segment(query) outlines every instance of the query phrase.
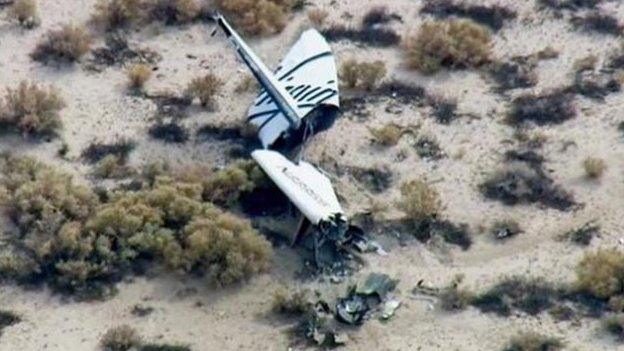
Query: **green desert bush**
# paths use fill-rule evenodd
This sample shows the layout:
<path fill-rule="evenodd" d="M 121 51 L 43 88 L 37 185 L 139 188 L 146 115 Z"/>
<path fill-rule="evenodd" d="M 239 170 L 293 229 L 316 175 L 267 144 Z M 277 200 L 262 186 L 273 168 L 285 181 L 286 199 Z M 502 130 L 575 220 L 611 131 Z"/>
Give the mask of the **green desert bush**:
<path fill-rule="evenodd" d="M 261 35 L 269 35 L 281 32 L 287 24 L 289 14 L 298 1 L 288 0 L 215 0 L 214 2 L 218 9 L 233 19 L 236 26 L 242 30 L 245 34 L 254 36 Z"/>
<path fill-rule="evenodd" d="M 130 89 L 141 90 L 147 82 L 151 77 L 152 73 L 152 69 L 148 65 L 142 64 L 135 64 L 128 68 L 126 73 L 128 80 L 128 85 Z"/>
<path fill-rule="evenodd" d="M 401 189 L 401 197 L 399 205 L 409 221 L 410 221 L 417 225 L 424 221 L 434 218 L 439 213 L 441 205 L 438 192 L 428 184 L 421 180 L 412 180 L 402 184 Z"/>
<path fill-rule="evenodd" d="M 587 157 L 583 162 L 583 166 L 587 177 L 593 179 L 597 179 L 601 177 L 604 173 L 607 168 L 606 162 L 603 159 L 594 157 Z"/>
<path fill-rule="evenodd" d="M 11 15 L 20 23 L 20 25 L 26 28 L 33 28 L 40 24 L 40 20 L 38 16 L 37 3 L 33 0 L 16 0 L 11 7 L 10 10 Z"/>
<path fill-rule="evenodd" d="M 100 344 L 104 351 L 127 351 L 138 348 L 141 345 L 142 339 L 136 330 L 132 327 L 128 325 L 121 325 L 110 329 L 104 334 L 100 342 Z"/>
<path fill-rule="evenodd" d="M 45 35 L 42 41 L 39 42 L 31 54 L 31 58 L 37 61 L 45 63 L 49 61 L 68 62 L 73 62 L 77 61 L 90 50 L 91 42 L 91 36 L 84 27 L 71 25 L 65 25 L 58 29 L 50 30 Z"/>
<path fill-rule="evenodd" d="M 562 350 L 564 346 L 563 342 L 557 338 L 545 336 L 535 332 L 524 332 L 512 338 L 508 345 L 503 348 L 503 351 L 555 351 Z"/>
<path fill-rule="evenodd" d="M 385 65 L 382 61 L 366 62 L 359 62 L 353 58 L 344 62 L 341 66 L 340 73 L 341 79 L 348 88 L 358 88 L 370 91 L 377 86 L 379 82 L 383 79 L 387 72 Z"/>
<path fill-rule="evenodd" d="M 4 124 L 15 127 L 24 135 L 36 136 L 46 134 L 52 134 L 61 126 L 61 122 L 59 112 L 66 106 L 57 89 L 51 86 L 46 89 L 32 82 L 22 81 L 16 89 L 7 88 L 4 98 L 4 103 L 0 102 L 0 124 Z"/>
<path fill-rule="evenodd" d="M 602 249 L 585 255 L 579 263 L 576 269 L 577 283 L 578 288 L 589 293 L 594 296 L 601 299 L 607 299 L 624 294 L 624 253 L 613 249 L 608 250 Z"/>
<path fill-rule="evenodd" d="M 618 339 L 618 341 L 624 341 L 624 315 L 620 314 L 611 316 L 605 318 L 601 321 L 602 327 L 606 332 L 612 335 Z"/>
<path fill-rule="evenodd" d="M 99 0 L 95 6 L 95 11 L 91 17 L 91 21 L 102 28 L 107 31 L 111 31 L 122 27 L 126 27 L 140 20 L 143 2 L 140 0 Z"/>
<path fill-rule="evenodd" d="M 480 66 L 490 61 L 491 51 L 491 35 L 488 29 L 469 20 L 450 19 L 452 20 L 438 20 L 424 23 L 417 34 L 408 38 L 405 43 L 405 48 L 408 66 L 428 74 L 435 73 L 443 67 L 456 68 L 472 68 Z"/>
<path fill-rule="evenodd" d="M 132 168 L 126 165 L 124 160 L 118 156 L 114 155 L 108 155 L 99 161 L 95 166 L 93 170 L 93 175 L 98 178 L 107 179 L 116 179 L 125 178 L 135 174 Z"/>
<path fill-rule="evenodd" d="M 204 185 L 203 197 L 207 200 L 219 205 L 231 207 L 236 205 L 243 194 L 251 192 L 255 187 L 267 181 L 266 177 L 260 168 L 253 161 L 238 161 L 219 171 L 204 181 Z"/>
<path fill-rule="evenodd" d="M 215 102 L 215 96 L 221 91 L 223 84 L 224 84 L 222 80 L 212 73 L 209 73 L 203 76 L 195 78 L 188 84 L 187 89 L 187 93 L 190 97 L 199 99 L 201 106 L 207 107 L 208 106 L 213 106 Z"/>

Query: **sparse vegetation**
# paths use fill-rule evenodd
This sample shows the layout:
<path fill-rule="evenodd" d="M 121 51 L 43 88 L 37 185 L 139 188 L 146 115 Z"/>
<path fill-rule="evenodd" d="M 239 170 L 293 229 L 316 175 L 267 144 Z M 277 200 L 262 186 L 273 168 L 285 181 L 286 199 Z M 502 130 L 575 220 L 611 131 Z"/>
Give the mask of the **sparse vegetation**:
<path fill-rule="evenodd" d="M 529 59 L 523 59 L 519 58 L 510 62 L 495 62 L 491 65 L 489 71 L 490 75 L 498 85 L 498 91 L 506 91 L 512 89 L 533 87 L 538 81 L 537 75 L 534 70 L 536 66 L 535 62 Z"/>
<path fill-rule="evenodd" d="M 136 142 L 127 138 L 121 138 L 112 143 L 92 142 L 82 153 L 82 157 L 87 161 L 91 163 L 95 163 L 110 155 L 115 155 L 119 160 L 125 161 L 130 153 L 136 146 Z"/>
<path fill-rule="evenodd" d="M 152 69 L 148 66 L 144 64 L 133 64 L 127 71 L 128 85 L 130 89 L 139 90 L 143 88 L 145 84 L 150 78 L 152 74 Z"/>
<path fill-rule="evenodd" d="M 538 125 L 559 124 L 576 116 L 576 109 L 573 100 L 573 95 L 561 90 L 558 90 L 541 95 L 529 94 L 518 97 L 513 100 L 511 109 L 508 115 L 508 122 L 515 124 L 532 122 Z"/>
<path fill-rule="evenodd" d="M 603 159 L 594 157 L 588 157 L 583 161 L 583 165 L 585 172 L 586 176 L 591 179 L 597 179 L 602 177 L 607 168 L 606 162 Z"/>
<path fill-rule="evenodd" d="M 513 11 L 504 7 L 496 5 L 489 6 L 477 5 L 469 5 L 464 2 L 457 2 L 453 0 L 428 0 L 421 10 L 421 13 L 426 13 L 431 14 L 439 18 L 443 18 L 451 16 L 465 17 L 490 28 L 495 31 L 500 30 L 506 21 L 516 18 L 516 13 Z"/>
<path fill-rule="evenodd" d="M 20 322 L 21 322 L 22 318 L 19 315 L 12 311 L 4 310 L 0 310 L 0 337 L 2 334 L 2 332 L 4 328 L 11 326 Z"/>
<path fill-rule="evenodd" d="M 149 135 L 154 138 L 157 139 L 172 143 L 183 143 L 189 140 L 189 134 L 188 130 L 184 127 L 174 122 L 166 123 L 162 123 L 160 122 L 155 124 L 149 128 Z"/>
<path fill-rule="evenodd" d="M 613 336 L 620 342 L 624 341 L 624 315 L 620 314 L 607 317 L 602 320 L 602 326 L 605 331 Z"/>
<path fill-rule="evenodd" d="M 538 4 L 543 7 L 550 8 L 556 10 L 570 10 L 575 11 L 581 9 L 590 9 L 597 8 L 595 7 L 604 0 L 538 0 Z"/>
<path fill-rule="evenodd" d="M 419 157 L 423 159 L 438 160 L 444 157 L 445 155 L 436 139 L 432 137 L 428 136 L 422 136 L 415 142 L 414 147 Z"/>
<path fill-rule="evenodd" d="M 32 59 L 45 63 L 50 61 L 65 62 L 71 63 L 79 60 L 85 54 L 89 51 L 91 43 L 91 37 L 86 30 L 82 27 L 70 25 L 63 25 L 60 29 L 52 30 L 46 33 L 43 39 L 37 45 L 31 55 Z"/>
<path fill-rule="evenodd" d="M 10 10 L 11 15 L 17 20 L 22 27 L 30 29 L 35 27 L 40 24 L 40 20 L 38 15 L 37 4 L 34 0 L 16 0 L 11 7 Z"/>
<path fill-rule="evenodd" d="M 48 134 L 52 134 L 62 125 L 59 113 L 65 106 L 65 103 L 56 89 L 51 86 L 46 89 L 32 82 L 22 81 L 16 89 L 7 88 L 4 98 L 4 104 L 0 99 L 0 125 L 5 125 L 14 127 L 20 131 L 24 136 L 39 136 Z"/>
<path fill-rule="evenodd" d="M 128 325 L 123 325 L 109 329 L 103 336 L 100 343 L 104 351 L 129 351 L 132 349 L 136 348 L 141 344 L 142 340 L 136 329 Z"/>
<path fill-rule="evenodd" d="M 199 99 L 201 106 L 206 107 L 214 107 L 215 103 L 215 97 L 221 90 L 224 83 L 222 80 L 212 73 L 209 73 L 203 76 L 195 78 L 188 84 L 187 93 L 190 97 Z"/>
<path fill-rule="evenodd" d="M 109 31 L 129 26 L 133 23 L 135 23 L 141 19 L 141 12 L 144 5 L 141 0 L 99 0 L 95 6 L 95 11 L 91 19 L 96 25 L 101 26 L 104 30 Z"/>
<path fill-rule="evenodd" d="M 318 28 L 322 27 L 326 20 L 329 15 L 329 12 L 321 8 L 315 8 L 310 10 L 309 10 L 307 14 L 308 18 L 313 25 Z"/>
<path fill-rule="evenodd" d="M 393 20 L 401 20 L 401 17 L 398 15 L 393 13 L 389 13 L 386 6 L 377 6 L 372 8 L 367 12 L 363 18 L 362 23 L 363 27 L 372 27 L 386 24 Z"/>
<path fill-rule="evenodd" d="M 576 269 L 577 279 L 577 285 L 580 290 L 585 291 L 598 298 L 603 299 L 607 299 L 624 294 L 624 253 L 614 249 L 607 250 L 602 249 L 597 251 L 585 254 Z"/>
<path fill-rule="evenodd" d="M 401 185 L 401 198 L 399 204 L 399 206 L 406 216 L 408 220 L 412 222 L 417 228 L 423 221 L 431 219 L 436 217 L 440 211 L 441 205 L 438 192 L 422 180 L 412 180 Z"/>
<path fill-rule="evenodd" d="M 562 238 L 570 241 L 578 245 L 586 246 L 590 244 L 593 237 L 597 235 L 600 229 L 600 226 L 592 222 L 589 222 L 578 228 L 568 231 L 562 235 Z"/>
<path fill-rule="evenodd" d="M 546 336 L 533 332 L 524 332 L 512 338 L 508 345 L 502 351 L 555 351 L 562 350 L 565 344 L 560 339 Z"/>
<path fill-rule="evenodd" d="M 216 0 L 215 4 L 220 11 L 233 18 L 236 27 L 241 29 L 246 35 L 270 35 L 278 33 L 282 31 L 286 25 L 291 11 L 296 4 L 296 1 L 290 0 L 265 0 L 261 1 L 251 0 Z"/>
<path fill-rule="evenodd" d="M 204 190 L 203 197 L 208 200 L 222 206 L 231 207 L 238 204 L 243 194 L 250 193 L 257 186 L 267 181 L 266 177 L 262 171 L 255 163 L 248 161 L 238 161 L 223 169 L 217 172 L 204 183 Z"/>
<path fill-rule="evenodd" d="M 348 88 L 359 88 L 370 91 L 378 85 L 379 81 L 383 79 L 387 72 L 385 65 L 382 61 L 366 62 L 359 62 L 354 59 L 350 59 L 342 63 L 340 71 L 340 75 L 341 79 Z"/>
<path fill-rule="evenodd" d="M 369 130 L 374 139 L 374 141 L 381 145 L 386 146 L 392 146 L 397 145 L 400 140 L 406 131 L 405 128 L 395 123 L 388 123 L 378 128 L 369 128 Z"/>
<path fill-rule="evenodd" d="M 105 179 L 116 179 L 125 178 L 130 176 L 134 173 L 133 169 L 126 165 L 124 160 L 118 156 L 114 155 L 108 155 L 99 161 L 94 167 L 93 173 L 95 177 Z"/>
<path fill-rule="evenodd" d="M 618 21 L 617 17 L 611 16 L 597 12 L 591 12 L 583 16 L 574 17 L 571 22 L 578 28 L 587 32 L 595 32 L 603 34 L 608 34 L 618 36 L 622 34 L 623 27 Z"/>
<path fill-rule="evenodd" d="M 442 290 L 438 297 L 440 301 L 440 306 L 443 310 L 448 311 L 458 311 L 463 310 L 469 306 L 471 301 L 473 298 L 473 293 L 465 289 L 461 288 L 456 284 L 450 284 L 452 285 Z"/>
<path fill-rule="evenodd" d="M 407 62 L 410 67 L 427 74 L 435 73 L 444 67 L 451 68 L 471 68 L 478 67 L 490 61 L 491 49 L 491 35 L 489 30 L 469 20 L 452 20 L 429 21 L 423 24 L 416 35 L 407 38 L 405 47 Z"/>
<path fill-rule="evenodd" d="M 150 0 L 147 7 L 149 19 L 152 21 L 158 21 L 163 23 L 166 25 L 171 25 L 185 23 L 189 22 L 197 18 L 200 14 L 202 8 L 197 0 Z"/>
<path fill-rule="evenodd" d="M 428 97 L 428 102 L 432 109 L 432 113 L 438 123 L 448 125 L 454 120 L 458 118 L 458 116 L 456 112 L 458 103 L 455 99 L 451 98 L 447 98 L 441 95 L 433 95 Z"/>
<path fill-rule="evenodd" d="M 483 312 L 490 313 L 495 313 L 502 316 L 508 316 L 516 309 L 522 311 L 531 315 L 535 315 L 552 307 L 558 297 L 556 289 L 546 282 L 540 279 L 527 278 L 521 277 L 509 277 L 498 283 L 483 293 L 478 295 L 473 299 L 472 304 Z"/>
<path fill-rule="evenodd" d="M 401 37 L 393 30 L 389 28 L 373 26 L 374 27 L 353 28 L 342 25 L 334 25 L 322 31 L 322 34 L 330 41 L 348 40 L 373 46 L 380 47 L 388 47 L 396 45 L 400 43 Z"/>
<path fill-rule="evenodd" d="M 347 171 L 361 184 L 369 191 L 373 193 L 380 193 L 388 189 L 392 183 L 393 174 L 389 168 L 381 165 L 380 167 L 365 168 L 363 167 L 349 167 Z"/>
<path fill-rule="evenodd" d="M 309 290 L 305 289 L 297 290 L 291 293 L 285 288 L 281 288 L 274 293 L 273 298 L 273 311 L 280 314 L 296 316 L 303 315 L 309 312 L 313 306 L 313 299 Z"/>

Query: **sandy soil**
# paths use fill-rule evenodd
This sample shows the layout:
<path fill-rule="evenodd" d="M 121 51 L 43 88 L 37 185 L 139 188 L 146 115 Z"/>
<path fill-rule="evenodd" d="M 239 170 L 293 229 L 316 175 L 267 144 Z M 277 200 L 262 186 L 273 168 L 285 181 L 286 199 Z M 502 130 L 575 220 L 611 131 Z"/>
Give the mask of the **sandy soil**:
<path fill-rule="evenodd" d="M 624 112 L 624 94 L 611 94 L 603 103 L 577 97 L 578 117 L 558 126 L 538 128 L 549 138 L 543 150 L 551 176 L 585 205 L 580 210 L 565 212 L 528 205 L 509 207 L 483 198 L 477 185 L 500 164 L 515 130 L 503 122 L 508 99 L 491 91 L 493 84 L 477 71 L 446 72 L 426 77 L 404 68 L 399 48 L 378 49 L 341 42 L 332 44 L 338 61 L 350 58 L 383 60 L 388 65 L 389 76 L 424 86 L 427 90 L 458 99 L 460 112 L 477 118 L 461 118 L 448 126 L 437 124 L 427 108 L 402 107 L 399 114 L 385 112 L 388 101 L 368 106 L 370 117 L 363 122 L 349 116 L 339 119 L 331 130 L 317 137 L 307 150 L 308 160 L 321 163 L 332 160 L 347 166 L 386 166 L 393 172 L 393 187 L 380 195 L 363 194 L 350 177 L 336 177 L 336 185 L 348 213 L 353 214 L 371 207 L 371 198 L 391 205 L 398 197 L 401 182 L 423 176 L 435 183 L 445 206 L 444 217 L 469 224 L 476 242 L 468 251 L 410 242 L 407 246 L 390 245 L 388 257 L 369 255 L 370 265 L 353 277 L 354 281 L 371 271 L 380 271 L 400 279 L 399 294 L 405 303 L 389 323 L 373 321 L 350 333 L 349 350 L 498 350 L 517 331 L 538 330 L 565 339 L 570 350 L 602 350 L 619 348 L 614 341 L 598 333 L 596 320 L 584 320 L 579 324 L 556 322 L 546 313 L 534 317 L 522 315 L 503 318 L 473 310 L 452 314 L 438 311 L 432 301 L 410 298 L 412 289 L 421 278 L 433 285 L 445 285 L 457 274 L 465 274 L 465 286 L 474 290 L 483 289 L 507 275 L 540 276 L 557 283 L 573 280 L 575 264 L 584 251 L 617 246 L 624 233 L 623 175 L 624 144 L 616 127 Z M 320 282 L 303 283 L 294 277 L 301 263 L 292 249 L 277 248 L 273 270 L 242 285 L 226 289 L 210 288 L 201 282 L 179 276 L 161 275 L 155 278 L 137 278 L 119 285 L 119 294 L 106 302 L 75 303 L 43 290 L 28 291 L 14 286 L 0 286 L 0 307 L 21 312 L 25 321 L 5 330 L 0 339 L 0 350 L 95 350 L 102 334 L 110 327 L 125 323 L 135 325 L 147 339 L 188 342 L 196 350 L 287 350 L 290 342 L 286 333 L 291 324 L 270 315 L 271 293 L 281 284 L 294 288 L 302 284 L 330 291 L 343 291 L 344 287 Z M 89 19 L 95 0 L 40 0 L 41 27 L 28 32 L 7 21 L 0 21 L 0 87 L 17 85 L 23 78 L 59 86 L 69 106 L 62 113 L 64 126 L 61 137 L 50 142 L 32 143 L 15 136 L 1 136 L 0 149 L 32 155 L 76 174 L 77 179 L 88 182 L 89 166 L 78 160 L 81 150 L 94 140 L 109 141 L 128 136 L 139 143 L 131 155 L 131 164 L 136 165 L 164 159 L 174 164 L 199 163 L 224 166 L 223 143 L 190 141 L 179 146 L 150 139 L 146 132 L 156 108 L 152 102 L 125 93 L 125 72 L 116 66 L 97 73 L 85 70 L 82 64 L 58 69 L 31 61 L 28 55 L 44 32 L 65 22 L 82 23 Z M 216 112 L 195 111 L 183 123 L 192 130 L 206 123 L 240 124 L 254 93 L 237 94 L 232 91 L 247 74 L 221 36 L 210 37 L 213 27 L 207 23 L 178 27 L 148 27 L 132 33 L 131 41 L 159 52 L 162 56 L 157 76 L 148 83 L 147 90 L 181 90 L 191 78 L 211 69 L 227 81 Z M 518 19 L 511 21 L 495 36 L 494 53 L 499 58 L 531 54 L 549 45 L 560 51 L 560 57 L 539 63 L 539 83 L 533 90 L 538 92 L 570 83 L 573 62 L 591 53 L 603 57 L 620 44 L 611 36 L 576 32 L 568 21 L 536 10 L 534 1 L 499 0 L 518 12 Z M 421 160 L 405 138 L 399 146 L 384 149 L 371 145 L 368 129 L 390 121 L 421 124 L 421 132 L 435 137 L 448 155 L 465 154 L 461 158 L 447 157 L 437 161 Z M 312 0 L 313 6 L 331 9 L 328 22 L 355 23 L 374 5 L 387 5 L 391 11 L 401 14 L 405 22 L 392 24 L 401 35 L 417 28 L 426 17 L 418 14 L 422 1 Z M 249 42 L 268 63 L 275 65 L 301 31 L 309 26 L 304 13 L 298 13 L 280 35 Z M 601 235 L 584 249 L 554 239 L 558 235 L 593 218 L 602 226 Z M 518 218 L 526 233 L 500 244 L 481 232 L 494 221 L 506 217 Z M 601 181 L 589 182 L 583 178 L 582 159 L 590 155 L 604 158 L 609 167 Z M 138 303 L 156 308 L 148 317 L 134 317 L 130 309 Z M 624 6 L 609 1 L 603 6 L 624 21 Z M 63 140 L 70 145 L 69 162 L 54 155 Z M 396 209 L 389 208 L 388 218 L 400 216 Z M 562 153 L 562 145 L 569 141 L 576 143 Z M 398 152 L 408 157 L 397 163 Z"/>

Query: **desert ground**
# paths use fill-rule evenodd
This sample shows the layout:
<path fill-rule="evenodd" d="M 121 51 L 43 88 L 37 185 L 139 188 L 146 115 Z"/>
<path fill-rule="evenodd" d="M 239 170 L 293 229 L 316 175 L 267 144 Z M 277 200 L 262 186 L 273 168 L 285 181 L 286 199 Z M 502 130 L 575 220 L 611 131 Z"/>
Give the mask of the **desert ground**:
<path fill-rule="evenodd" d="M 535 0 L 470 1 L 469 3 L 504 6 L 517 14 L 492 35 L 492 56 L 501 61 L 534 54 L 549 46 L 559 52 L 558 57 L 536 63 L 537 84 L 499 94 L 483 69 L 444 69 L 428 76 L 406 66 L 402 45 L 376 47 L 344 40 L 330 42 L 338 64 L 349 59 L 384 62 L 388 71 L 383 81 L 395 80 L 424 87 L 426 93 L 456 100 L 458 118 L 447 125 L 436 122 L 428 105 L 400 103 L 388 95 L 365 102 L 363 117 L 346 110 L 332 128 L 312 138 L 306 149 L 305 158 L 332 173 L 334 166 L 387 169 L 392 175 L 389 187 L 380 192 L 370 192 L 345 171 L 331 176 L 347 214 L 352 216 L 383 204 L 385 221 L 401 219 L 402 213 L 397 206 L 402 182 L 425 178 L 440 194 L 443 218 L 468 225 L 473 244 L 466 250 L 438 241 L 397 240 L 410 233 L 394 233 L 381 227 L 371 233 L 385 248 L 389 255 L 364 254 L 368 264 L 339 285 L 321 277 L 301 279 L 302 263 L 297 250 L 286 245 L 275 246 L 270 270 L 233 286 L 215 287 L 201 279 L 158 268 L 146 276 L 127 277 L 117 285 L 118 294 L 102 301 L 77 301 L 42 286 L 28 287 L 10 282 L 0 284 L 0 308 L 17 312 L 23 321 L 1 331 L 0 350 L 98 350 L 101 337 L 109 328 L 123 324 L 133 325 L 146 340 L 186 343 L 193 350 L 267 350 L 316 349 L 312 344 L 294 343 L 289 333 L 295 321 L 272 314 L 272 293 L 280 287 L 316 289 L 330 295 L 341 295 L 349 283 L 360 281 L 370 272 L 384 273 L 399 281 L 395 293 L 403 303 L 389 321 L 370 320 L 358 327 L 347 328 L 349 339 L 343 350 L 502 350 L 512 336 L 531 330 L 564 340 L 564 350 L 624 350 L 620 341 L 602 332 L 599 318 L 559 321 L 546 312 L 533 315 L 517 311 L 505 317 L 471 308 L 451 312 L 440 309 L 436 298 L 417 296 L 411 291 L 421 279 L 429 286 L 446 286 L 458 275 L 463 275 L 462 287 L 478 293 L 509 276 L 540 277 L 556 285 L 574 282 L 576 265 L 585 253 L 607 248 L 623 250 L 624 240 L 624 137 L 617 127 L 624 115 L 624 92 L 615 92 L 598 101 L 579 95 L 574 98 L 577 115 L 564 123 L 531 127 L 546 139 L 538 152 L 544 157 L 546 173 L 560 186 L 573 194 L 577 207 L 564 211 L 529 202 L 510 206 L 484 197 L 478 186 L 502 165 L 505 152 L 518 146 L 517 128 L 504 121 L 513 97 L 528 93 L 537 94 L 572 84 L 576 62 L 592 53 L 601 62 L 620 46 L 622 37 L 578 30 L 570 23 L 571 12 L 558 17 L 550 10 L 539 9 Z M 87 68 L 90 52 L 73 65 L 41 64 L 29 56 L 44 33 L 66 23 L 87 24 L 96 0 L 39 0 L 40 27 L 23 29 L 7 16 L 0 20 L 0 89 L 17 86 L 24 79 L 57 86 L 67 104 L 61 112 L 62 126 L 57 137 L 38 141 L 13 133 L 0 135 L 0 150 L 17 155 L 27 155 L 71 173 L 79 184 L 114 186 L 116 181 L 101 181 L 91 176 L 91 165 L 81 159 L 81 152 L 92 142 L 111 142 L 124 137 L 136 141 L 127 163 L 135 168 L 159 160 L 175 166 L 203 164 L 219 170 L 232 162 L 229 140 L 200 140 L 192 132 L 204 125 L 241 126 L 256 92 L 236 92 L 236 88 L 249 74 L 221 34 L 210 36 L 216 26 L 207 20 L 169 27 L 156 23 L 129 30 L 129 41 L 162 55 L 156 72 L 146 85 L 145 91 L 181 91 L 192 78 L 210 71 L 225 81 L 213 111 L 193 107 L 181 122 L 192 134 L 185 143 L 165 143 L 148 135 L 157 107 L 151 100 L 126 92 L 126 75 L 123 67 L 113 66 L 95 71 Z M 329 11 L 324 26 L 339 24 L 358 26 L 365 13 L 381 5 L 402 18 L 387 25 L 404 38 L 434 17 L 421 13 L 422 0 L 310 0 L 303 11 L 293 11 L 280 34 L 250 38 L 249 45 L 273 68 L 301 33 L 312 25 L 305 12 L 317 8 Z M 389 123 L 418 126 L 417 134 L 436 139 L 445 156 L 438 159 L 420 158 L 407 135 L 396 146 L 383 147 L 371 142 L 370 129 Z M 564 233 L 593 220 L 601 230 L 587 247 L 557 239 Z M 488 229 L 497 219 L 514 218 L 524 232 L 504 241 L 493 238 Z M 583 162 L 588 156 L 603 158 L 608 168 L 598 180 L 586 180 Z M 624 22 L 624 3 L 603 0 L 597 7 Z M 154 311 L 143 318 L 131 312 L 136 304 L 153 307 Z M 61 159 L 56 153 L 64 142 L 70 151 Z M 103 35 L 95 36 L 92 48 L 103 45 Z M 10 220 L 4 217 L 5 227 L 11 227 Z M 345 89 L 345 96 L 356 94 Z"/>

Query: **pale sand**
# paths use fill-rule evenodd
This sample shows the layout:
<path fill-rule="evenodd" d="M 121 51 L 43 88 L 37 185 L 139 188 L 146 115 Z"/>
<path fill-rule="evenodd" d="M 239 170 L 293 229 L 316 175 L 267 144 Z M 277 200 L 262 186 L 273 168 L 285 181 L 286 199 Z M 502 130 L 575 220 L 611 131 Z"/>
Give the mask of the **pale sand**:
<path fill-rule="evenodd" d="M 306 154 L 309 160 L 319 162 L 335 159 L 339 164 L 356 166 L 385 165 L 394 173 L 393 188 L 373 198 L 391 205 L 398 197 L 398 186 L 405 180 L 421 177 L 434 181 L 445 205 L 445 218 L 468 223 L 475 234 L 475 244 L 467 251 L 417 244 L 393 248 L 387 258 L 369 254 L 370 266 L 352 279 L 357 280 L 373 269 L 400 279 L 399 292 L 405 303 L 389 323 L 371 321 L 352 333 L 347 350 L 496 350 L 520 330 L 536 330 L 565 339 L 572 350 L 617 349 L 616 342 L 598 332 L 598 322 L 587 318 L 579 325 L 555 321 L 547 314 L 501 318 L 472 309 L 451 315 L 431 308 L 431 302 L 410 299 L 410 291 L 419 279 L 435 285 L 445 285 L 457 274 L 464 274 L 466 288 L 481 290 L 505 276 L 519 274 L 544 277 L 553 282 L 572 281 L 576 262 L 585 251 L 615 246 L 624 234 L 623 173 L 624 145 L 616 127 L 624 112 L 624 94 L 611 94 L 601 103 L 578 97 L 579 116 L 558 126 L 538 128 L 549 137 L 543 151 L 553 178 L 586 206 L 572 213 L 529 206 L 506 207 L 497 202 L 485 201 L 476 186 L 501 163 L 502 153 L 511 147 L 503 142 L 513 139 L 513 129 L 502 122 L 506 108 L 506 99 L 492 92 L 480 73 L 472 71 L 448 72 L 426 78 L 403 67 L 400 48 L 377 49 L 345 42 L 332 44 L 338 60 L 354 57 L 363 60 L 382 59 L 388 66 L 389 76 L 422 85 L 428 90 L 459 99 L 461 113 L 476 115 L 478 119 L 462 118 L 445 127 L 427 116 L 429 110 L 405 107 L 400 115 L 385 113 L 386 102 L 371 107 L 371 118 L 364 123 L 342 118 L 331 130 L 313 140 Z M 65 302 L 57 295 L 10 286 L 0 286 L 0 306 L 22 313 L 25 321 L 5 330 L 0 340 L 0 350 L 94 350 L 106 329 L 124 323 L 135 325 L 147 339 L 190 343 L 194 350 L 286 350 L 290 342 L 286 334 L 289 324 L 270 315 L 271 293 L 280 283 L 293 288 L 301 284 L 294 276 L 301 263 L 291 249 L 277 249 L 273 270 L 238 287 L 221 290 L 207 287 L 201 282 L 178 276 L 162 276 L 147 280 L 141 277 L 120 285 L 120 293 L 109 301 L 85 303 Z M 81 182 L 90 168 L 78 159 L 80 152 L 93 140 L 112 140 L 123 135 L 139 141 L 131 156 L 131 164 L 139 165 L 149 161 L 166 160 L 174 164 L 199 163 L 220 166 L 225 162 L 221 143 L 195 143 L 172 145 L 149 139 L 146 132 L 156 107 L 151 102 L 124 94 L 125 76 L 122 69 L 110 68 L 101 73 L 90 73 L 78 65 L 60 70 L 31 61 L 28 56 L 42 33 L 62 23 L 87 21 L 95 0 L 39 0 L 43 25 L 29 32 L 7 22 L 0 22 L 0 86 L 14 86 L 24 78 L 59 86 L 69 105 L 63 112 L 62 137 L 50 143 L 27 143 L 19 137 L 1 137 L 0 149 L 29 154 L 73 172 Z M 212 69 L 227 81 L 223 95 L 218 98 L 219 111 L 194 113 L 183 123 L 193 130 L 206 122 L 240 124 L 254 94 L 234 94 L 233 89 L 247 74 L 221 36 L 210 37 L 211 25 L 199 24 L 184 27 L 148 28 L 132 34 L 132 42 L 157 50 L 163 57 L 157 76 L 146 85 L 149 91 L 169 89 L 180 91 L 191 78 Z M 538 92 L 570 83 L 573 61 L 592 53 L 602 57 L 620 44 L 613 37 L 576 32 L 568 22 L 535 10 L 533 1 L 500 0 L 518 11 L 518 19 L 508 23 L 495 37 L 495 57 L 531 54 L 549 45 L 561 51 L 559 58 L 540 62 Z M 383 149 L 370 145 L 367 127 L 381 125 L 389 121 L 422 124 L 421 130 L 437 139 L 449 156 L 464 151 L 462 159 L 448 157 L 436 162 L 421 161 L 405 139 L 398 147 Z M 313 4 L 330 9 L 329 22 L 345 23 L 342 13 L 350 12 L 354 24 L 373 5 L 384 5 L 403 16 L 404 24 L 392 24 L 402 34 L 417 28 L 424 18 L 418 15 L 420 1 L 399 0 L 387 1 L 349 0 L 313 0 Z M 281 35 L 251 42 L 252 47 L 273 66 L 308 24 L 304 13 L 298 13 Z M 557 234 L 596 218 L 602 227 L 601 235 L 586 250 L 555 240 Z M 479 229 L 507 216 L 518 218 L 526 233 L 499 244 Z M 366 209 L 371 203 L 347 176 L 335 181 L 349 214 Z M 582 160 L 589 155 L 603 157 L 610 168 L 599 182 L 583 180 Z M 133 317 L 129 310 L 138 302 L 157 309 L 147 317 Z M 71 162 L 61 160 L 54 155 L 62 139 L 69 144 Z M 624 6 L 610 2 L 604 6 L 624 21 Z M 341 293 L 345 287 L 310 283 L 314 287 Z M 394 160 L 401 149 L 409 156 L 402 163 Z M 565 152 L 559 152 L 565 141 L 577 142 Z M 187 288 L 197 289 L 186 297 L 179 294 Z M 401 215 L 396 209 L 389 210 L 389 218 Z"/>

